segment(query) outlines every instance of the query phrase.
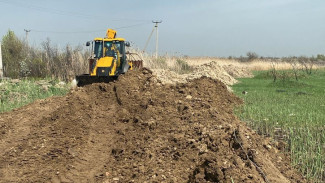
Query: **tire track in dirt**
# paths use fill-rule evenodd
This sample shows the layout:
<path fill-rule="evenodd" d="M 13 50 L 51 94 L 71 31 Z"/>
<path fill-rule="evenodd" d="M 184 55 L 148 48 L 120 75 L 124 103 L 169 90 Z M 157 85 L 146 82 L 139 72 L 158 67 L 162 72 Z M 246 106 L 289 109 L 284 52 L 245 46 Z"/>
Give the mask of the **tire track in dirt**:
<path fill-rule="evenodd" d="M 52 178 L 52 183 L 63 182 L 76 182 L 77 179 L 79 183 L 80 182 L 96 182 L 97 179 L 100 179 L 105 176 L 103 172 L 107 173 L 103 170 L 107 166 L 106 163 L 110 162 L 110 158 L 107 154 L 113 150 L 111 148 L 114 142 L 114 136 L 115 132 L 109 120 L 108 116 L 113 116 L 117 113 L 116 109 L 115 104 L 104 102 L 102 97 L 106 97 L 95 92 L 103 92 L 99 87 L 98 90 L 91 91 L 84 91 L 83 95 L 87 96 L 88 95 L 93 97 L 88 100 L 87 101 L 91 108 L 87 109 L 90 120 L 88 121 L 89 127 L 89 133 L 88 137 L 87 142 L 84 147 L 77 149 L 71 149 L 69 153 L 73 155 L 76 160 L 69 164 L 65 170 Z M 111 95 L 110 91 L 107 96 Z"/>
<path fill-rule="evenodd" d="M 104 177 L 104 173 L 97 173 L 102 171 L 103 168 L 105 168 L 108 157 L 106 153 L 111 152 L 112 143 L 115 136 L 107 134 L 114 134 L 112 129 L 110 127 L 109 123 L 105 122 L 105 123 L 99 122 L 102 120 L 97 120 L 96 116 L 101 115 L 97 112 L 94 112 L 90 115 L 96 118 L 89 121 L 90 126 L 89 129 L 89 134 L 87 142 L 83 148 L 74 149 L 72 148 L 68 149 L 68 153 L 70 153 L 74 158 L 76 160 L 67 165 L 65 169 L 53 176 L 51 181 L 54 183 L 67 182 L 75 182 L 75 180 L 83 180 L 81 182 L 96 182 L 96 178 Z M 104 115 L 114 115 L 115 111 L 114 106 L 111 106 L 108 113 Z M 102 116 L 98 119 L 103 118 Z M 100 110 L 104 112 L 106 111 Z"/>

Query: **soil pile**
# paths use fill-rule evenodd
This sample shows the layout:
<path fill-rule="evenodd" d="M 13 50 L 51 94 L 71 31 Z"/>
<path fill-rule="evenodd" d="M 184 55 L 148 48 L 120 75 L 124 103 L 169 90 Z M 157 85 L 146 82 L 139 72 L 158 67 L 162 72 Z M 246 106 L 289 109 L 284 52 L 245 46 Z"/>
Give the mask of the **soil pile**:
<path fill-rule="evenodd" d="M 208 63 L 197 66 L 193 66 L 193 70 L 188 73 L 184 74 L 179 74 L 173 71 L 164 69 L 152 69 L 154 73 L 159 79 L 163 83 L 173 84 L 178 83 L 185 83 L 190 81 L 191 80 L 199 78 L 203 76 L 209 77 L 215 79 L 217 79 L 221 81 L 227 85 L 232 85 L 238 81 L 224 69 L 221 65 L 214 61 Z M 236 71 L 232 72 L 232 70 L 228 69 L 232 73 L 239 73 Z"/>
<path fill-rule="evenodd" d="M 291 168 L 288 158 L 279 152 L 282 144 L 271 143 L 268 139 L 264 139 L 248 128 L 233 115 L 233 106 L 242 103 L 238 98 L 228 91 L 226 85 L 219 81 L 206 77 L 195 79 L 187 83 L 174 85 L 163 85 L 153 76 L 150 70 L 144 69 L 138 71 L 131 71 L 120 77 L 118 81 L 107 84 L 94 84 L 72 91 L 67 96 L 43 100 L 8 113 L 0 114 L 1 134 L 0 151 L 0 182 L 102 182 L 106 183 L 115 182 L 204 182 L 296 182 L 306 182 L 303 178 Z"/>
<path fill-rule="evenodd" d="M 232 64 L 227 64 L 222 66 L 228 74 L 235 78 L 242 78 L 253 77 L 253 74 L 252 74 L 250 69 L 247 67 L 242 67 Z"/>

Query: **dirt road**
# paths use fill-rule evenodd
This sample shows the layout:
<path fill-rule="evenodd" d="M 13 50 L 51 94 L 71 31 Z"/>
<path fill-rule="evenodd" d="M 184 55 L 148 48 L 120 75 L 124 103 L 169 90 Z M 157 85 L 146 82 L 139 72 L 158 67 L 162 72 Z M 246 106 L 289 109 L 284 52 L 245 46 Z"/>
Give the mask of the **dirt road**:
<path fill-rule="evenodd" d="M 233 115 L 233 107 L 240 104 L 241 100 L 228 91 L 226 86 L 219 81 L 204 77 L 196 79 L 184 84 L 172 85 L 163 85 L 153 76 L 150 70 L 144 69 L 138 71 L 132 71 L 120 77 L 118 81 L 107 84 L 95 84 L 72 90 L 66 97 L 56 97 L 36 102 L 22 108 L 6 113 L 0 114 L 0 150 L 0 182 L 103 182 L 107 183 L 112 182 L 212 182 L 307 182 L 290 165 L 288 157 L 279 152 L 280 145 L 258 135 L 248 128 Z"/>

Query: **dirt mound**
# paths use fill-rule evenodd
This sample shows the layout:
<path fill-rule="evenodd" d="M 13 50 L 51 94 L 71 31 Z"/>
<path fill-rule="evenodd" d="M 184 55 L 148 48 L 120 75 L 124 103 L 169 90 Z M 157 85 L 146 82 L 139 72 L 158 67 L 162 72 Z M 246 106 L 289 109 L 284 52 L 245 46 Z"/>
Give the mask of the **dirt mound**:
<path fill-rule="evenodd" d="M 195 71 L 189 77 L 189 79 L 199 78 L 203 76 L 205 76 L 209 77 L 213 79 L 217 79 L 226 84 L 227 85 L 231 85 L 237 82 L 237 80 L 230 75 L 221 65 L 214 61 L 212 61 L 212 62 L 201 65 L 195 68 Z"/>
<path fill-rule="evenodd" d="M 237 66 L 233 64 L 227 64 L 222 66 L 228 74 L 235 78 L 242 78 L 253 77 L 253 74 L 252 74 L 250 69 L 247 67 L 243 67 Z"/>
<path fill-rule="evenodd" d="M 214 61 L 208 63 L 197 66 L 193 66 L 193 70 L 186 74 L 179 74 L 173 71 L 164 69 L 152 69 L 152 70 L 159 80 L 163 83 L 173 84 L 178 83 L 185 83 L 191 80 L 199 78 L 203 76 L 209 77 L 213 79 L 217 79 L 221 81 L 227 85 L 232 85 L 238 81 L 226 71 L 221 65 Z"/>
<path fill-rule="evenodd" d="M 72 91 L 67 96 L 40 101 L 17 110 L 0 115 L 1 134 L 0 171 L 1 182 L 133 182 L 265 182 L 305 182 L 305 180 L 290 167 L 288 158 L 279 152 L 280 145 L 275 144 L 261 137 L 235 118 L 232 111 L 234 106 L 242 102 L 230 92 L 222 82 L 206 77 L 195 79 L 187 83 L 174 85 L 161 85 L 148 69 L 143 69 L 139 71 L 131 71 L 120 77 L 118 81 L 107 84 L 94 84 Z"/>

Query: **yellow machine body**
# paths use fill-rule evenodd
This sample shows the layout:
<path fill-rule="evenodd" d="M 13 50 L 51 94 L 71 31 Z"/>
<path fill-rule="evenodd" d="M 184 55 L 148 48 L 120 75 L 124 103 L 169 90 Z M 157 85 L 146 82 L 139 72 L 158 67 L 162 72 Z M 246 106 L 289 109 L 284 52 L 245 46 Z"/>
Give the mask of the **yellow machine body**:
<path fill-rule="evenodd" d="M 97 62 L 97 63 L 94 68 L 90 74 L 92 76 L 96 76 L 97 74 L 97 70 L 99 67 L 103 67 L 107 68 L 110 67 L 112 68 L 107 76 L 115 76 L 116 67 L 116 63 L 114 61 L 113 63 L 113 58 L 111 57 L 103 57 L 105 58 L 100 58 Z M 104 70 L 100 71 L 103 73 L 104 73 Z"/>
<path fill-rule="evenodd" d="M 114 39 L 116 36 L 116 31 L 112 29 L 107 29 L 106 36 L 108 39 Z"/>
<path fill-rule="evenodd" d="M 121 67 L 121 60 L 124 59 L 119 56 L 124 55 L 125 55 L 125 53 L 121 53 L 120 54 L 121 50 L 118 49 L 116 45 L 113 45 L 109 48 L 103 46 L 103 56 L 98 58 L 95 65 L 94 66 L 90 71 L 90 76 L 116 76 L 117 72 L 117 68 Z M 113 36 L 114 38 L 95 38 L 94 41 L 98 41 L 103 42 L 103 45 L 108 42 L 118 42 L 122 43 L 126 40 L 122 38 L 115 38 L 115 37 L 116 31 L 112 32 L 112 30 L 108 28 L 107 35 L 108 36 Z M 105 70 L 101 70 L 97 68 L 111 68 L 109 72 L 105 74 Z M 105 53 L 110 52 L 116 53 L 114 54 L 116 55 L 110 55 Z M 125 52 L 125 50 L 124 50 L 121 52 Z M 101 72 L 102 73 L 97 73 L 97 72 Z"/>
<path fill-rule="evenodd" d="M 127 60 L 127 54 L 131 54 L 126 52 L 126 46 L 130 46 L 128 42 L 126 42 L 124 38 L 116 38 L 116 30 L 108 29 L 106 33 L 106 38 L 95 38 L 92 42 L 87 42 L 87 46 L 91 46 L 91 56 L 89 59 L 89 74 L 85 74 L 77 76 L 76 77 L 79 86 L 80 86 L 96 82 L 108 82 L 112 80 L 117 78 L 120 74 L 125 74 L 128 70 L 132 70 L 134 66 L 135 67 L 142 67 L 142 60 L 133 61 L 132 59 Z"/>

